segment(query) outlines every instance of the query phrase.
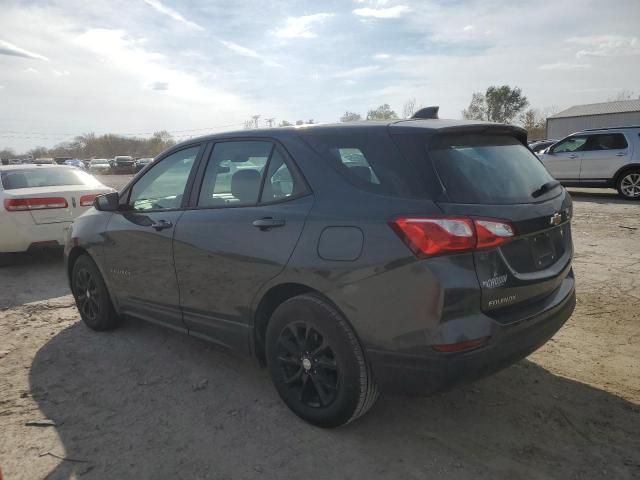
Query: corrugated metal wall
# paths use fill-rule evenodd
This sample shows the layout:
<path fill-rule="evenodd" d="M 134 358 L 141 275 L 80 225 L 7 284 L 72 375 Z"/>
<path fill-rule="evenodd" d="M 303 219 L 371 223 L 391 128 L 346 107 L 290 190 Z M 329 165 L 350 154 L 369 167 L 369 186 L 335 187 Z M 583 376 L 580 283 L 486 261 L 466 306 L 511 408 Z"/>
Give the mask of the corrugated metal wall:
<path fill-rule="evenodd" d="M 640 111 L 638 112 L 633 112 L 587 116 L 558 118 L 547 118 L 547 138 L 552 139 L 561 139 L 572 133 L 591 128 L 614 127 L 621 126 L 640 125 Z"/>

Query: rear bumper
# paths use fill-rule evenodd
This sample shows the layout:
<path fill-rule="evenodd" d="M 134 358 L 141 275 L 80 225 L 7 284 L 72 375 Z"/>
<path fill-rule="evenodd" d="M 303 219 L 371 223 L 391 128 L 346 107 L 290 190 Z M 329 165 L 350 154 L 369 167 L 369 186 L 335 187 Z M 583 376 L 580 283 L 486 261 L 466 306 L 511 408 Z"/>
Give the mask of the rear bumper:
<path fill-rule="evenodd" d="M 27 251 L 30 247 L 35 246 L 39 243 L 46 244 L 49 246 L 64 246 L 67 230 L 72 222 L 60 222 L 62 223 L 40 224 L 2 224 L 0 234 L 0 253 L 14 253 Z"/>
<path fill-rule="evenodd" d="M 504 325 L 492 320 L 492 331 L 490 340 L 482 347 L 468 352 L 448 354 L 434 352 L 428 355 L 410 355 L 369 349 L 367 353 L 377 382 L 382 391 L 418 395 L 434 393 L 448 389 L 458 384 L 473 381 L 491 374 L 508 366 L 524 358 L 545 344 L 564 324 L 571 315 L 575 307 L 575 290 L 572 278 L 568 289 L 569 293 L 551 307 L 536 315 L 530 316 L 520 322 Z"/>

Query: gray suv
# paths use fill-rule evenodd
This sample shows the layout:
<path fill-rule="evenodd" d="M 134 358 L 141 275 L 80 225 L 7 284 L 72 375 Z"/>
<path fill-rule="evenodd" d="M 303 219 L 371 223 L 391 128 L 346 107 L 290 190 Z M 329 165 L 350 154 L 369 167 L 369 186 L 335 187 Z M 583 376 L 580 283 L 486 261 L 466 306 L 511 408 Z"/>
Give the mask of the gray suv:
<path fill-rule="evenodd" d="M 628 127 L 591 129 L 575 133 L 556 143 L 542 155 L 541 159 L 551 174 L 565 186 L 607 188 L 616 188 L 622 197 L 632 200 L 640 200 L 640 126 Z"/>
<path fill-rule="evenodd" d="M 292 411 L 312 424 L 327 427 L 340 426 L 366 413 L 381 392 L 428 394 L 488 375 L 527 356 L 550 339 L 572 314 L 575 304 L 571 230 L 572 203 L 569 195 L 527 147 L 524 129 L 497 124 L 419 118 L 409 120 L 239 131 L 190 140 L 166 151 L 119 192 L 97 197 L 94 208 L 74 221 L 65 248 L 67 271 L 81 317 L 92 330 L 114 329 L 125 316 L 146 320 L 203 339 L 268 367 L 277 392 Z"/>

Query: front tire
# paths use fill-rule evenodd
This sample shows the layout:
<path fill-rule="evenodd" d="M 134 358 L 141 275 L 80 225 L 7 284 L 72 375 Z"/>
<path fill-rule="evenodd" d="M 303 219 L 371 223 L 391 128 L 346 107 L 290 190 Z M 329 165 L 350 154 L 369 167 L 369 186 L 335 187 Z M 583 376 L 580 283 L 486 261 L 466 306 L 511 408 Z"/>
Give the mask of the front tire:
<path fill-rule="evenodd" d="M 640 169 L 634 169 L 622 173 L 619 178 L 617 184 L 617 190 L 622 197 L 629 200 L 640 200 Z"/>
<path fill-rule="evenodd" d="M 120 324 L 121 320 L 117 315 L 110 300 L 109 294 L 101 274 L 93 260 L 88 255 L 81 255 L 74 263 L 72 271 L 72 291 L 78 309 L 82 319 L 87 326 L 92 329 L 98 331 L 102 331 L 114 329 Z"/>
<path fill-rule="evenodd" d="M 336 427 L 351 422 L 366 413 L 374 404 L 378 396 L 378 390 L 362 348 L 352 328 L 337 310 L 317 295 L 307 294 L 286 300 L 274 312 L 267 327 L 266 338 L 266 356 L 272 380 L 281 398 L 294 413 L 311 424 L 322 427 Z"/>

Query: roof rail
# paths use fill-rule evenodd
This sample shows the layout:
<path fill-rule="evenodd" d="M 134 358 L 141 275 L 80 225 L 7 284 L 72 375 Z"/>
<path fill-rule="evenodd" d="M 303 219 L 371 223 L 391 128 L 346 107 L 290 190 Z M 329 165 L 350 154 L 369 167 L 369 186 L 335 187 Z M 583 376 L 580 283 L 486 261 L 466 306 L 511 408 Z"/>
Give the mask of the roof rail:
<path fill-rule="evenodd" d="M 411 119 L 438 119 L 439 106 L 430 106 L 428 107 L 422 108 L 416 112 L 412 115 Z"/>
<path fill-rule="evenodd" d="M 609 127 L 591 128 L 582 130 L 583 132 L 592 131 L 608 130 L 629 129 L 635 129 L 640 128 L 640 125 L 632 125 L 628 126 L 619 126 Z"/>

